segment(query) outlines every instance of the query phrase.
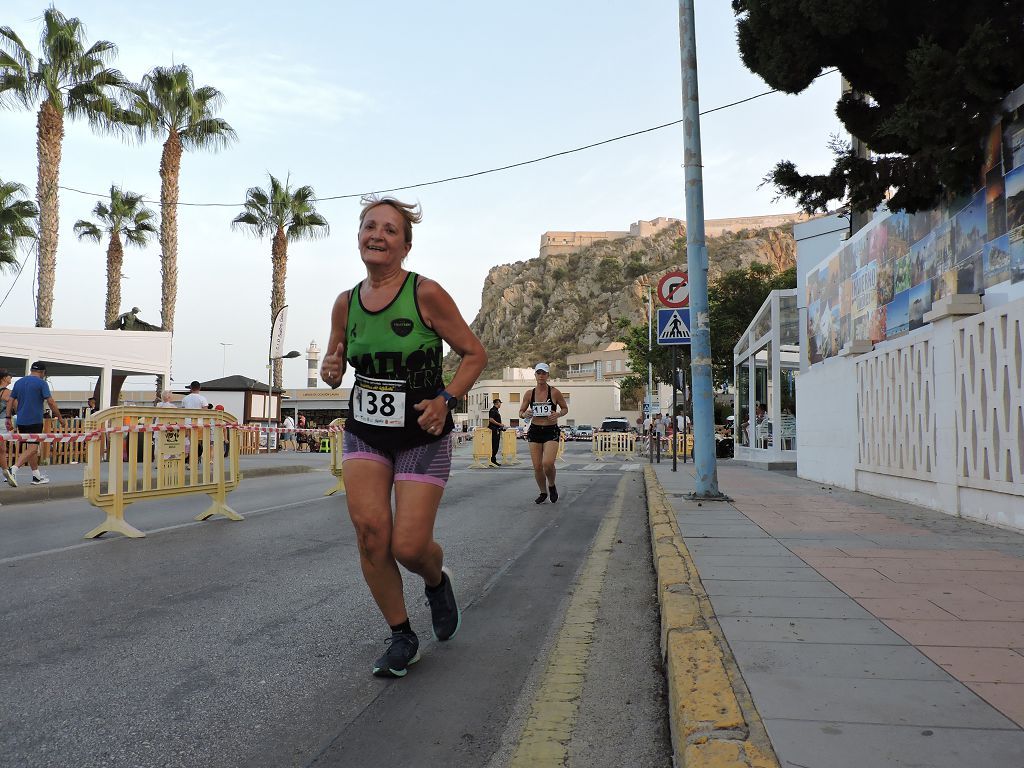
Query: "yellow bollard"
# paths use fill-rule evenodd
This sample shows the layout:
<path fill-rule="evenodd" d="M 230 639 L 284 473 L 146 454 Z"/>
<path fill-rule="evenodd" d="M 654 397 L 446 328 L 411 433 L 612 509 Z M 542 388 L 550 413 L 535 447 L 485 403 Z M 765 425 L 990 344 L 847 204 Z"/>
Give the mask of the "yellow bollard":
<path fill-rule="evenodd" d="M 344 433 L 342 429 L 344 425 L 344 419 L 335 419 L 330 424 L 331 431 L 329 435 L 331 457 L 330 462 L 330 471 L 337 480 L 335 486 L 328 490 L 324 495 L 329 496 L 339 492 L 346 492 L 343 475 L 343 441 Z"/>
<path fill-rule="evenodd" d="M 502 461 L 504 465 L 519 465 L 521 462 L 517 457 L 517 451 L 518 443 L 516 437 L 516 431 L 512 429 L 506 429 L 502 435 Z"/>
<path fill-rule="evenodd" d="M 230 428 L 236 424 L 234 417 L 224 412 L 194 409 L 168 409 L 138 406 L 109 408 L 91 415 L 86 422 L 86 432 L 109 431 L 109 462 L 102 463 L 103 438 L 89 441 L 83 484 L 83 495 L 95 506 L 105 511 L 107 519 L 86 534 L 84 538 L 96 538 L 111 531 L 132 538 L 144 537 L 144 533 L 125 521 L 124 510 L 128 504 L 157 498 L 203 492 L 211 497 L 211 507 L 194 518 L 202 521 L 218 514 L 235 521 L 244 519 L 226 504 L 226 495 L 239 484 L 238 432 Z M 167 430 L 166 425 L 176 425 L 175 429 Z"/>
<path fill-rule="evenodd" d="M 479 427 L 474 430 L 472 447 L 473 453 L 473 460 L 468 468 L 486 468 L 490 466 L 491 448 L 491 430 L 487 428 Z"/>

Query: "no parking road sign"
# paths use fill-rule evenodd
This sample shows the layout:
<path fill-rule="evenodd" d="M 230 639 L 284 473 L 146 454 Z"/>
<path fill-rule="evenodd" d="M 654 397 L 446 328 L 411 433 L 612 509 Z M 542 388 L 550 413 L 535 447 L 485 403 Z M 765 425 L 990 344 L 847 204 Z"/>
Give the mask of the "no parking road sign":
<path fill-rule="evenodd" d="M 657 321 L 657 344 L 662 345 L 687 345 L 691 343 L 690 336 L 690 309 L 659 309 Z"/>
<path fill-rule="evenodd" d="M 680 271 L 674 271 L 666 274 L 659 280 L 657 291 L 658 298 L 664 306 L 674 308 L 687 307 L 689 302 L 688 287 L 688 273 Z"/>

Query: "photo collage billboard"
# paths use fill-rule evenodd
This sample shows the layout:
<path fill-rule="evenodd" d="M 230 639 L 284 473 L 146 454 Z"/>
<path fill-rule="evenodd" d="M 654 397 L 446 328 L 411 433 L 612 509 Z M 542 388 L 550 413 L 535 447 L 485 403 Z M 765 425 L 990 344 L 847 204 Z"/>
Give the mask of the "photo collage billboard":
<path fill-rule="evenodd" d="M 856 339 L 877 342 L 898 336 L 925 324 L 924 317 L 934 302 L 949 294 L 981 294 L 1000 283 L 1024 281 L 1024 106 L 1009 113 L 1002 123 L 994 127 L 986 144 L 985 165 L 974 193 L 932 210 L 915 213 L 897 212 L 875 219 L 807 275 L 807 354 L 810 365 L 838 354 L 841 348 Z"/>

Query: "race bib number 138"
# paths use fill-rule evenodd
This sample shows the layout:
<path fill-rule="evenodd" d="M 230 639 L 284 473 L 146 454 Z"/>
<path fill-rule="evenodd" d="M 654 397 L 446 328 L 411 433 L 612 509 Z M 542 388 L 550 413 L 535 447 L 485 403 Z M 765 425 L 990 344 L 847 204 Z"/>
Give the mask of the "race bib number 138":
<path fill-rule="evenodd" d="M 406 394 L 404 390 L 404 382 L 372 379 L 358 377 L 352 392 L 352 417 L 363 424 L 385 427 L 403 427 L 405 423 L 405 410 Z"/>

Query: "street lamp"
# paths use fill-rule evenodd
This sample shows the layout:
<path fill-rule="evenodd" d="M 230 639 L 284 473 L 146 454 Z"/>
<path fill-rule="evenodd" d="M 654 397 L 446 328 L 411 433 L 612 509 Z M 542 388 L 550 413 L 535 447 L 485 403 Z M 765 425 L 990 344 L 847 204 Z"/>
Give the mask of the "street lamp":
<path fill-rule="evenodd" d="M 223 354 L 222 359 L 222 377 L 226 376 L 226 350 L 228 346 L 234 345 L 231 343 L 219 342 L 222 347 Z"/>
<path fill-rule="evenodd" d="M 300 351 L 292 350 L 285 354 L 278 356 L 268 355 L 268 393 L 266 411 L 267 437 L 266 443 L 267 448 L 268 455 L 270 451 L 270 428 L 273 379 L 273 361 L 281 359 L 293 359 L 301 356 Z"/>

